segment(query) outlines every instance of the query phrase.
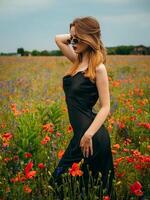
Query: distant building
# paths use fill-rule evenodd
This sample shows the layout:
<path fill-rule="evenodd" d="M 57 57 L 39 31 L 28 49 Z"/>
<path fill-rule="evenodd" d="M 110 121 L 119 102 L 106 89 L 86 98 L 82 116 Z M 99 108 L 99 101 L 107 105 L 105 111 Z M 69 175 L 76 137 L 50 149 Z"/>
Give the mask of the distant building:
<path fill-rule="evenodd" d="M 135 54 L 140 55 L 140 54 L 145 55 L 150 55 L 150 47 L 146 47 L 142 45 L 138 45 L 140 46 L 136 46 L 131 53 L 131 54 Z"/>
<path fill-rule="evenodd" d="M 22 55 L 20 54 L 16 54 L 17 57 L 20 57 Z"/>

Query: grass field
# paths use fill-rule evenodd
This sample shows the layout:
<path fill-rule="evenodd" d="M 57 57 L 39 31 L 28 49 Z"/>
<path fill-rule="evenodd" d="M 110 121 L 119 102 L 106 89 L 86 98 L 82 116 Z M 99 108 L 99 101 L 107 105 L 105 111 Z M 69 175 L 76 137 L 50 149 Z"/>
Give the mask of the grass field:
<path fill-rule="evenodd" d="M 72 128 L 69 122 L 62 83 L 62 78 L 66 70 L 72 65 L 65 57 L 29 57 L 1 56 L 0 59 L 0 159 L 1 163 L 0 168 L 0 200 L 11 199 L 26 199 L 54 199 L 54 194 L 53 189 L 47 184 L 52 171 L 63 154 L 68 143 L 73 133 Z M 105 124 L 109 131 L 111 138 L 116 177 L 114 188 L 118 195 L 118 200 L 137 199 L 141 196 L 146 199 L 150 199 L 150 123 L 150 106 L 149 102 L 150 92 L 150 56 L 134 55 L 123 56 L 121 55 L 108 55 L 106 66 L 109 78 L 109 83 L 111 102 L 111 110 Z M 66 199 L 72 199 L 77 189 L 71 193 L 69 186 L 64 184 Z M 91 195 L 88 199 L 106 199 L 105 190 L 97 198 L 95 190 L 91 190 Z M 30 168 L 31 176 L 25 171 L 26 167 Z M 98 103 L 93 107 L 97 111 L 100 109 Z"/>

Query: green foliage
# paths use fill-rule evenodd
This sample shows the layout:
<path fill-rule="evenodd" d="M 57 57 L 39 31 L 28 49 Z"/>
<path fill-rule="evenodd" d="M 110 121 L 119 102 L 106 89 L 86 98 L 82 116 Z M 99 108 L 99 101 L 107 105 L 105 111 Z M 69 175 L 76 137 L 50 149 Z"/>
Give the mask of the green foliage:
<path fill-rule="evenodd" d="M 24 48 L 18 48 L 17 51 L 17 53 L 21 55 L 22 57 L 24 54 Z"/>
<path fill-rule="evenodd" d="M 41 127 L 39 121 L 36 116 L 35 113 L 25 113 L 16 119 L 17 125 L 17 129 L 16 131 L 17 137 L 15 137 L 15 142 L 18 147 L 18 151 L 19 155 L 25 153 L 23 152 L 28 152 L 28 151 L 32 153 L 32 154 L 38 150 L 40 143 L 38 136 L 38 134 L 41 130 Z"/>
<path fill-rule="evenodd" d="M 55 129 L 58 130 L 62 127 L 60 127 L 62 120 L 62 115 L 63 115 L 60 105 L 59 101 L 54 102 L 52 105 L 45 105 L 41 104 L 37 106 L 37 109 L 39 113 L 40 120 L 42 124 L 47 124 L 45 123 L 52 122 L 54 125 L 55 123 Z"/>
<path fill-rule="evenodd" d="M 122 46 L 111 47 L 107 47 L 108 53 L 108 55 L 117 55 L 115 54 L 123 55 L 127 55 L 132 54 L 133 49 L 134 51 L 135 46 L 130 46 L 120 45 Z"/>
<path fill-rule="evenodd" d="M 0 130 L 0 199 L 31 200 L 52 200 L 56 199 L 56 188 L 48 182 L 52 172 L 58 163 L 58 152 L 66 149 L 67 144 L 73 133 L 68 131 L 68 122 L 66 105 L 64 103 L 64 98 L 58 77 L 63 74 L 69 62 L 62 58 L 57 59 L 55 58 L 32 58 L 28 66 L 23 61 L 27 58 L 15 58 L 18 62 L 9 62 L 7 58 L 3 58 L 1 73 L 1 86 L 0 107 L 1 107 Z M 130 194 L 130 185 L 136 181 L 140 181 L 146 199 L 149 199 L 149 195 L 150 187 L 149 183 L 150 171 L 148 166 L 149 158 L 149 104 L 148 100 L 149 95 L 147 87 L 149 80 L 149 59 L 146 57 L 134 57 L 113 56 L 108 73 L 110 78 L 110 84 L 112 112 L 106 122 L 109 130 L 112 143 L 112 150 L 115 150 L 113 157 L 116 168 L 116 179 L 114 182 L 114 187 L 113 192 L 117 191 L 118 200 L 135 199 L 139 199 L 134 194 Z M 61 188 L 57 188 L 59 192 L 62 187 L 65 191 L 65 199 L 81 199 L 81 194 L 79 191 L 79 182 L 78 177 L 71 177 L 67 172 L 63 177 L 64 179 Z M 14 183 L 9 180 L 16 178 L 19 173 L 24 173 L 25 166 L 31 161 L 33 162 L 33 169 L 37 172 L 35 177 L 28 179 L 23 182 L 19 181 Z M 98 195 L 100 185 L 94 184 L 90 178 L 89 189 L 89 196 L 84 198 L 87 200 L 102 199 L 102 196 L 106 194 L 106 190 L 102 190 Z M 3 134 L 9 132 L 13 134 L 8 145 L 4 146 Z M 10 112 L 11 103 L 16 102 L 17 110 L 22 114 L 13 115 L 17 113 Z M 53 131 L 43 130 L 43 126 L 51 123 L 54 125 Z M 33 191 L 29 193 L 24 191 L 24 185 L 28 185 Z M 39 163 L 43 163 L 45 167 L 41 170 L 38 166 Z M 47 135 L 50 140 L 42 144 L 42 142 Z M 26 152 L 32 153 L 32 157 L 25 157 Z M 120 146 L 117 150 L 113 146 L 117 142 Z M 126 144 L 124 139 L 131 139 L 130 143 Z M 33 89 L 28 94 L 28 88 Z M 29 112 L 22 112 L 28 108 Z M 7 124 L 3 128 L 3 122 Z M 83 196 L 86 192 L 83 188 Z M 40 87 L 42 85 L 47 87 Z"/>
<path fill-rule="evenodd" d="M 37 50 L 33 50 L 31 53 L 32 56 L 40 56 L 40 52 Z"/>

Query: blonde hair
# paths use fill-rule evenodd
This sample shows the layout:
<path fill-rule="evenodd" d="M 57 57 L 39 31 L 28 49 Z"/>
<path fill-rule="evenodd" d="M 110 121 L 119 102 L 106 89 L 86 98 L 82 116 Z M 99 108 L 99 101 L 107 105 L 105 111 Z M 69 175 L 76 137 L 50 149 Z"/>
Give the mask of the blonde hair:
<path fill-rule="evenodd" d="M 103 63 L 106 64 L 106 59 L 107 51 L 103 44 L 101 40 L 101 34 L 99 22 L 94 18 L 89 16 L 87 17 L 85 17 L 75 18 L 71 24 L 70 25 L 70 30 L 73 25 L 75 27 L 75 31 L 78 38 L 79 38 L 89 46 L 87 49 L 87 51 L 89 55 L 89 61 L 87 71 L 85 72 L 85 76 L 90 78 L 91 81 L 95 81 L 95 79 L 96 73 L 95 75 L 96 68 L 99 64 Z M 74 75 L 79 65 L 82 61 L 82 53 L 79 53 L 76 61 L 72 67 L 69 70 L 67 74 L 72 75 Z"/>

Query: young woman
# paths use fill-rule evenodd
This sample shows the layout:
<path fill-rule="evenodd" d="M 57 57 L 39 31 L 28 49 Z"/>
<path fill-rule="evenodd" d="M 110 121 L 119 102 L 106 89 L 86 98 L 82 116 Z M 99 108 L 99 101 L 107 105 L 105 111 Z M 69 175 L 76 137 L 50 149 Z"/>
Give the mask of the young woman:
<path fill-rule="evenodd" d="M 114 170 L 109 133 L 103 123 L 106 119 L 110 110 L 110 98 L 108 77 L 105 64 L 106 64 L 106 51 L 101 40 L 101 35 L 100 26 L 97 20 L 92 17 L 80 17 L 75 19 L 70 25 L 70 34 L 62 34 L 56 35 L 55 40 L 57 45 L 63 53 L 73 64 L 73 65 L 67 72 L 63 78 L 63 89 L 64 89 L 70 122 L 72 126 L 74 134 L 64 154 L 53 173 L 54 180 L 59 184 L 61 184 L 61 174 L 67 171 L 69 167 L 71 167 L 74 162 L 79 162 L 84 159 L 83 167 L 82 167 L 84 179 L 87 184 L 88 176 L 87 165 L 88 165 L 93 177 L 97 177 L 99 171 L 100 173 L 101 171 L 102 177 L 103 188 L 107 188 L 108 196 L 111 191 L 112 181 L 114 177 Z M 93 113 L 92 108 L 99 99 L 100 109 L 98 113 Z M 109 184 L 107 183 L 108 175 L 110 175 Z M 60 195 L 62 198 L 63 194 Z"/>

